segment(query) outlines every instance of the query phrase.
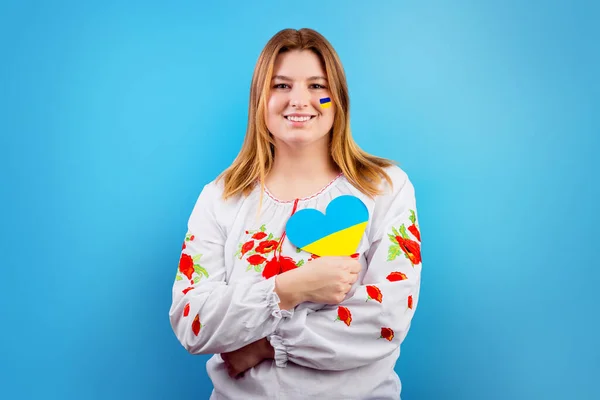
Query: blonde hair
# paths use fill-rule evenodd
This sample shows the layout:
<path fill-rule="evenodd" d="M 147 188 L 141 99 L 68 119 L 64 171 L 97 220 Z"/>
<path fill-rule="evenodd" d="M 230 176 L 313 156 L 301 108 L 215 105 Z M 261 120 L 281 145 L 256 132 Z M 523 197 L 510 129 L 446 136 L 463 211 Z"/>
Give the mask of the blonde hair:
<path fill-rule="evenodd" d="M 335 114 L 330 141 L 330 155 L 347 180 L 363 193 L 371 197 L 380 193 L 379 186 L 383 177 L 392 186 L 392 181 L 383 168 L 396 164 L 395 161 L 371 155 L 362 150 L 352 138 L 349 121 L 349 96 L 344 69 L 336 52 L 330 43 L 319 33 L 311 29 L 304 28 L 299 30 L 285 29 L 278 32 L 270 39 L 262 51 L 257 61 L 251 83 L 246 136 L 239 154 L 233 162 L 217 179 L 224 179 L 223 199 L 241 194 L 248 195 L 259 180 L 261 188 L 261 204 L 264 190 L 266 176 L 272 168 L 275 155 L 275 142 L 266 125 L 266 107 L 270 91 L 275 60 L 280 53 L 293 50 L 311 50 L 318 56 L 323 64 L 329 84 Z"/>

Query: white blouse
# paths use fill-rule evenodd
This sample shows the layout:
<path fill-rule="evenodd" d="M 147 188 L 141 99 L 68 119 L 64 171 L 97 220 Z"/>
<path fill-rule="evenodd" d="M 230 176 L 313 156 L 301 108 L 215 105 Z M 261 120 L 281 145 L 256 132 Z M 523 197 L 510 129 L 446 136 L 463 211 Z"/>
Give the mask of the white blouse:
<path fill-rule="evenodd" d="M 385 193 L 372 200 L 356 188 L 341 174 L 315 195 L 294 201 L 279 201 L 265 189 L 262 210 L 258 213 L 260 185 L 248 196 L 222 200 L 222 182 L 213 181 L 204 186 L 191 214 L 172 293 L 172 303 L 169 314 L 172 329 L 184 348 L 192 354 L 214 354 L 207 363 L 207 373 L 215 386 L 210 399 L 244 400 L 249 399 L 400 399 L 401 382 L 394 370 L 402 342 L 408 333 L 419 298 L 421 266 L 420 231 L 418 223 L 414 188 L 406 173 L 397 165 L 386 169 L 394 184 L 391 189 L 384 180 Z M 288 311 L 279 309 L 280 299 L 274 291 L 276 273 L 282 273 L 276 263 L 270 263 L 283 236 L 280 249 L 283 271 L 299 267 L 317 257 L 295 247 L 284 235 L 285 225 L 294 209 L 315 208 L 324 212 L 331 199 L 348 194 L 359 197 L 368 208 L 370 218 L 358 249 L 362 270 L 357 281 L 340 305 L 327 305 L 305 302 Z M 275 360 L 264 360 L 239 379 L 230 378 L 220 354 L 232 351 L 266 337 L 275 349 Z"/>

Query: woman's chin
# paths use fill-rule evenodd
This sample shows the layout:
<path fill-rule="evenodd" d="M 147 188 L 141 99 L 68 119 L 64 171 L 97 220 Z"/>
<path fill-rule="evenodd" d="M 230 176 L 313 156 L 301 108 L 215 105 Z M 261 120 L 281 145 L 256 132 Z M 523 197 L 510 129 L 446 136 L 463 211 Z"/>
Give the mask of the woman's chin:
<path fill-rule="evenodd" d="M 273 135 L 275 139 L 276 144 L 281 144 L 290 147 L 304 147 L 308 146 L 315 145 L 320 142 L 327 142 L 327 134 L 318 134 L 311 130 L 303 130 L 293 129 L 291 130 L 286 130 L 277 135 Z"/>

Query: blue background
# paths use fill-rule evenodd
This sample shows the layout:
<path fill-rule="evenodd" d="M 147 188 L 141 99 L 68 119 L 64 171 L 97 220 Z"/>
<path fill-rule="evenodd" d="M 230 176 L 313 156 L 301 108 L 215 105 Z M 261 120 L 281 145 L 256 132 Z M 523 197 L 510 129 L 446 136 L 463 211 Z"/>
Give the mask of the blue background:
<path fill-rule="evenodd" d="M 240 148 L 245 131 L 250 80 L 256 59 L 269 38 L 282 28 L 312 27 L 324 34 L 336 48 L 346 68 L 351 97 L 352 125 L 356 140 L 367 151 L 398 160 L 416 185 L 422 233 L 424 263 L 421 300 L 397 368 L 404 385 L 403 399 L 598 399 L 600 370 L 597 236 L 599 183 L 596 155 L 599 148 L 599 5 L 591 1 L 454 1 L 340 2 L 222 2 L 97 1 L 3 1 L 0 7 L 0 156 L 2 185 L 0 399 L 124 399 L 207 398 L 212 388 L 205 371 L 206 356 L 189 356 L 177 341 L 168 322 L 172 285 L 189 214 L 202 186 L 230 164 Z"/>

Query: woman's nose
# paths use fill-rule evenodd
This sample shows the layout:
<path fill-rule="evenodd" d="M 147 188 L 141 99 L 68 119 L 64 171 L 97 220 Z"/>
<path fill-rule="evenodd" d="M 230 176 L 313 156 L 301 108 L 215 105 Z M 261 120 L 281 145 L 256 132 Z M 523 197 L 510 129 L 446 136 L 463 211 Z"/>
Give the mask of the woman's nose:
<path fill-rule="evenodd" d="M 299 87 L 296 85 L 290 93 L 290 104 L 295 107 L 306 107 L 310 102 L 310 93 L 308 89 Z"/>

